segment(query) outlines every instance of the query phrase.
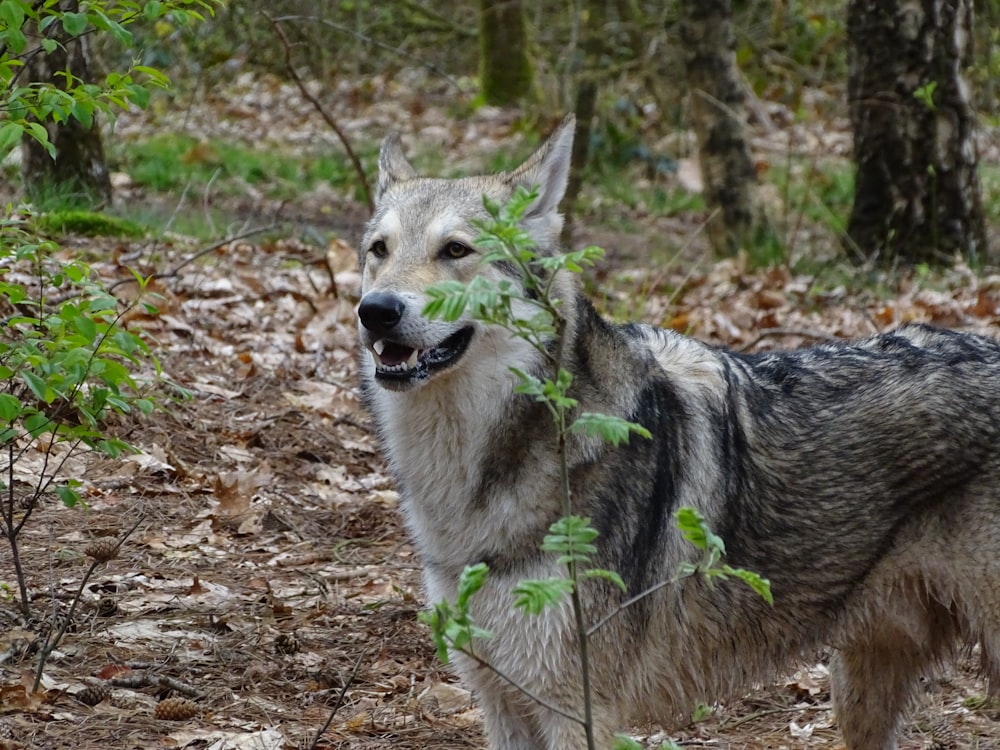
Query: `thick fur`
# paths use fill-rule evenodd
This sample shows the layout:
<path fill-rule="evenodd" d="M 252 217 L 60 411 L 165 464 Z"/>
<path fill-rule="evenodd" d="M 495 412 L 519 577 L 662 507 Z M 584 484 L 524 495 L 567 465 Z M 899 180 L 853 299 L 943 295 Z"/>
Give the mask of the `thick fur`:
<path fill-rule="evenodd" d="M 696 576 L 669 585 L 621 612 L 590 638 L 597 746 L 610 747 L 612 733 L 631 721 L 684 715 L 697 703 L 743 691 L 824 645 L 833 646 L 832 685 L 839 726 L 849 750 L 894 750 L 902 716 L 917 696 L 919 677 L 963 645 L 980 644 L 984 669 L 996 687 L 1000 678 L 1000 345 L 986 338 L 916 325 L 868 339 L 789 352 L 748 355 L 724 351 L 669 331 L 642 325 L 615 325 L 600 318 L 569 277 L 556 280 L 567 322 L 564 356 L 581 410 L 618 415 L 645 425 L 654 436 L 615 448 L 595 440 L 572 438 L 569 453 L 574 507 L 599 529 L 597 564 L 622 574 L 631 596 L 675 575 L 679 564 L 697 557 L 674 526 L 673 513 L 682 504 L 699 509 L 727 545 L 727 563 L 756 571 L 772 581 L 773 608 L 740 582 L 709 585 Z M 407 526 L 423 560 L 428 599 L 453 598 L 462 567 L 485 560 L 492 572 L 473 605 L 477 622 L 497 635 L 475 648 L 501 672 L 550 705 L 581 713 L 580 670 L 569 603 L 533 618 L 511 605 L 514 582 L 563 573 L 538 547 L 549 525 L 561 515 L 555 433 L 545 408 L 515 392 L 511 366 L 539 374 L 546 372 L 538 352 L 499 329 L 473 321 L 431 322 L 421 316 L 426 285 L 448 279 L 517 279 L 501 264 L 482 266 L 477 254 L 448 256 L 449 242 L 474 250 L 483 193 L 502 203 L 518 185 L 540 185 L 540 194 L 524 221 L 540 252 L 554 252 L 562 221 L 556 209 L 566 184 L 573 127 L 571 117 L 523 166 L 507 174 L 457 179 L 420 178 L 405 160 L 395 137 L 383 145 L 375 211 L 361 246 L 364 294 L 361 305 L 362 385 L 398 484 Z M 458 657 L 457 668 L 478 694 L 492 750 L 578 750 L 586 745 L 581 726 L 529 698 L 492 672 Z M 371 346 L 381 339 L 447 359 L 455 351 L 433 348 L 464 326 L 472 333 L 463 354 L 424 377 L 380 377 Z M 582 584 L 588 622 L 598 622 L 627 597 L 605 581 Z"/>

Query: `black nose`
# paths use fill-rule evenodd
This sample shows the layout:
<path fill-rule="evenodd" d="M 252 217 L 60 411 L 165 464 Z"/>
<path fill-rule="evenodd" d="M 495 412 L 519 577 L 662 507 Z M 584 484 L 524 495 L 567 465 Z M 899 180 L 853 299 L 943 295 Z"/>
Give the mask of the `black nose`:
<path fill-rule="evenodd" d="M 371 292 L 364 296 L 359 306 L 358 313 L 360 319 L 365 328 L 375 334 L 384 335 L 390 332 L 400 321 L 405 311 L 405 305 L 403 300 L 395 294 L 382 292 Z"/>

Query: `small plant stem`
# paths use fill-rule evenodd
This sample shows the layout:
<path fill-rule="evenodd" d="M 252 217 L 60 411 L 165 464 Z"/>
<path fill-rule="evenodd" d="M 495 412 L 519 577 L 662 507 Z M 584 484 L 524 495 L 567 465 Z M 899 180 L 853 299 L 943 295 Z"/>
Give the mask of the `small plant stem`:
<path fill-rule="evenodd" d="M 51 633 L 38 653 L 38 662 L 31 691 L 36 692 L 39 688 L 43 674 L 44 667 L 48 658 L 55 649 L 68 629 L 84 589 L 94 571 L 103 561 L 93 560 L 84 575 L 72 600 L 69 611 L 63 619 L 57 630 Z"/>
<path fill-rule="evenodd" d="M 578 647 L 580 656 L 584 714 L 583 721 L 588 750 L 596 750 L 593 728 L 593 710 L 590 680 L 589 657 L 589 635 L 585 625 L 583 609 L 579 588 L 576 563 L 572 560 L 569 564 L 569 574 L 574 583 L 571 598 L 576 624 Z"/>
<path fill-rule="evenodd" d="M 368 652 L 362 652 L 356 660 L 351 673 L 341 689 L 325 723 L 318 729 L 309 746 L 308 750 L 316 750 L 323 735 L 329 727 L 337 713 L 342 706 L 345 700 L 347 692 L 356 679 L 358 673 L 362 662 Z"/>
<path fill-rule="evenodd" d="M 14 566 L 18 586 L 20 601 L 20 609 L 21 613 L 26 620 L 31 615 L 25 575 L 22 565 L 17 539 L 17 535 L 10 526 L 6 530 L 9 545 L 11 549 L 12 559 Z"/>
<path fill-rule="evenodd" d="M 45 664 L 48 658 L 55 649 L 70 626 L 76 609 L 86 585 L 98 566 L 107 562 L 107 560 L 94 559 L 89 566 L 81 581 L 79 586 L 71 602 L 70 608 L 58 629 L 49 635 L 39 652 L 38 663 L 31 692 L 36 692 L 40 685 Z M 116 544 L 115 551 L 117 551 L 138 527 L 144 519 L 144 514 L 140 513 L 136 521 L 122 536 Z"/>
<path fill-rule="evenodd" d="M 580 594 L 580 580 L 575 559 L 570 559 L 568 566 L 568 575 L 573 583 L 571 602 L 574 616 L 580 662 L 582 695 L 583 701 L 583 724 L 588 750 L 596 750 L 593 728 L 593 709 L 590 679 L 589 656 L 589 636 L 585 624 L 582 598 Z M 566 412 L 565 406 L 559 405 L 557 418 L 558 450 L 560 465 L 560 481 L 562 493 L 563 515 L 567 517 L 573 514 L 572 496 L 569 475 Z M 556 334 L 558 338 L 556 357 L 557 371 L 561 369 L 564 350 L 565 328 L 565 320 L 553 306 Z"/>
<path fill-rule="evenodd" d="M 299 89 L 300 93 L 313 107 L 334 132 L 341 143 L 352 165 L 364 192 L 366 201 L 369 211 L 374 211 L 374 203 L 370 183 L 364 168 L 347 135 L 337 122 L 326 110 L 301 79 L 294 66 L 292 59 L 292 45 L 287 35 L 281 25 L 281 19 L 274 19 L 266 10 L 263 14 L 271 24 L 284 50 L 286 70 Z"/>
<path fill-rule="evenodd" d="M 17 541 L 19 526 L 15 525 L 14 517 L 16 500 L 15 493 L 15 484 L 13 471 L 15 462 L 13 440 L 7 444 L 7 464 L 6 491 L 2 506 L 3 524 L 3 531 L 10 547 L 20 597 L 19 606 L 21 613 L 25 619 L 30 618 L 30 609 L 24 572 L 21 561 Z"/>
<path fill-rule="evenodd" d="M 515 680 L 507 675 L 492 664 L 478 655 L 469 648 L 460 648 L 456 650 L 474 661 L 480 666 L 487 669 L 520 692 L 533 702 L 555 714 L 567 719 L 583 725 L 584 719 L 550 703 L 533 693 Z"/>
<path fill-rule="evenodd" d="M 676 582 L 677 578 L 673 577 L 653 585 L 621 603 L 621 604 L 592 626 L 586 631 L 588 636 L 594 633 L 615 617 L 638 602 L 665 587 Z"/>

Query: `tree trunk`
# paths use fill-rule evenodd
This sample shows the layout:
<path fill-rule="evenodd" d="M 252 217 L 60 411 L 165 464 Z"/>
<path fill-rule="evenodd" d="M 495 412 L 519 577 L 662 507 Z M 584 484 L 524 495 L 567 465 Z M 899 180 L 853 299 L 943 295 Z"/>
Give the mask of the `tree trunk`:
<path fill-rule="evenodd" d="M 480 72 L 483 97 L 488 104 L 503 106 L 514 104 L 530 94 L 533 83 L 533 71 L 529 54 L 527 30 L 524 9 L 520 0 L 481 0 L 480 27 Z"/>
<path fill-rule="evenodd" d="M 73 117 L 59 124 L 47 119 L 43 124 L 55 149 L 55 159 L 33 138 L 25 137 L 22 142 L 22 174 L 28 196 L 33 200 L 57 197 L 80 206 L 93 207 L 108 203 L 111 199 L 110 179 L 105 160 L 100 130 L 95 120 L 89 128 Z M 67 36 L 59 39 L 62 45 L 47 55 L 41 48 L 27 57 L 25 76 L 28 81 L 66 88 L 66 76 L 58 74 L 68 71 L 75 77 L 85 81 L 89 81 L 89 62 L 86 35 L 75 38 Z M 78 11 L 78 0 L 69 0 L 62 5 L 65 11 Z"/>
<path fill-rule="evenodd" d="M 600 61 L 605 48 L 606 31 L 604 27 L 606 0 L 585 0 L 581 12 L 581 45 L 583 53 L 582 69 L 573 71 L 576 84 L 574 108 L 576 127 L 571 159 L 571 166 L 566 193 L 562 203 L 564 222 L 561 238 L 562 245 L 567 248 L 571 246 L 575 220 L 574 208 L 582 187 L 585 169 L 588 164 L 593 120 L 597 113 L 598 81 L 601 76 Z"/>
<path fill-rule="evenodd" d="M 690 98 L 691 121 L 697 135 L 701 170 L 705 189 L 706 204 L 716 215 L 707 225 L 708 236 L 717 253 L 732 256 L 742 247 L 754 251 L 762 242 L 774 240 L 765 212 L 757 197 L 757 177 L 747 138 L 744 108 L 744 93 L 740 85 L 735 55 L 735 37 L 732 26 L 731 0 L 680 0 L 679 32 L 682 43 Z"/>
<path fill-rule="evenodd" d="M 963 71 L 972 59 L 972 0 L 850 0 L 848 7 L 849 74 L 848 99 L 853 130 L 856 173 L 854 204 L 847 231 L 855 259 L 884 265 L 951 262 L 958 253 L 974 264 L 996 259 L 988 254 L 978 177 L 973 112 Z"/>

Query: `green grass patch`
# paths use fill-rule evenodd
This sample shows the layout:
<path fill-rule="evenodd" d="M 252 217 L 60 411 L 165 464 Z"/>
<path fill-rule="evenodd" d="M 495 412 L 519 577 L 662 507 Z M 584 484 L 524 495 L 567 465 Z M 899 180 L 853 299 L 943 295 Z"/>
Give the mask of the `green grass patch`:
<path fill-rule="evenodd" d="M 185 188 L 194 189 L 199 193 L 210 184 L 219 195 L 230 196 L 245 194 L 247 183 L 260 190 L 268 197 L 278 199 L 291 199 L 320 183 L 326 183 L 335 189 L 353 189 L 358 200 L 364 198 L 357 177 L 346 155 L 335 149 L 309 151 L 283 150 L 273 146 L 264 147 L 219 139 L 200 140 L 187 135 L 161 134 L 145 140 L 124 144 L 117 155 L 119 169 L 128 173 L 135 183 L 155 192 L 179 192 Z M 372 174 L 378 147 L 374 145 L 361 155 Z"/>
<path fill-rule="evenodd" d="M 58 235 L 75 234 L 94 237 L 98 236 L 107 237 L 140 238 L 146 235 L 147 231 L 146 227 L 137 222 L 103 213 L 78 210 L 52 210 L 34 217 L 35 227 L 39 232 Z"/>
<path fill-rule="evenodd" d="M 801 220 L 822 225 L 839 234 L 845 230 L 853 203 L 854 187 L 854 167 L 845 159 L 816 164 L 794 163 L 788 166 L 772 166 L 766 178 L 774 185 L 781 204 L 781 220 L 790 227 Z"/>
<path fill-rule="evenodd" d="M 1000 223 L 1000 167 L 981 164 L 979 169 L 984 216 L 987 222 L 994 223 Z"/>

